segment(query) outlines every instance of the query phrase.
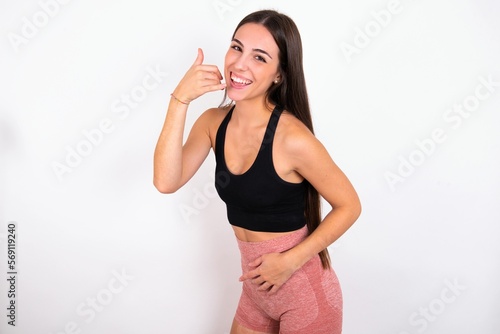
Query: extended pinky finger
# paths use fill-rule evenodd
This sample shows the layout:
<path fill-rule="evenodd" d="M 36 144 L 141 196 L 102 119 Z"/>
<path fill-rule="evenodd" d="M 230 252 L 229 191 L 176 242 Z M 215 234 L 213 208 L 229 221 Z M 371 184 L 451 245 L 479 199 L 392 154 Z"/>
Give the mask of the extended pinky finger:
<path fill-rule="evenodd" d="M 224 83 L 220 83 L 218 84 L 212 85 L 208 85 L 204 87 L 205 91 L 208 92 L 217 91 L 222 90 L 226 88 L 226 84 Z"/>

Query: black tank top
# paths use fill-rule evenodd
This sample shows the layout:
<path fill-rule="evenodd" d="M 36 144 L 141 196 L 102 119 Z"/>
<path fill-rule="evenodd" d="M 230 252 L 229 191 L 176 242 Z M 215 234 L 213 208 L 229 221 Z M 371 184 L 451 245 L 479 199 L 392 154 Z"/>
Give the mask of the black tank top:
<path fill-rule="evenodd" d="M 287 232 L 299 229 L 306 224 L 304 212 L 305 207 L 306 181 L 299 183 L 293 183 L 283 180 L 275 171 L 272 159 L 272 147 L 275 131 L 283 109 L 276 107 L 270 117 L 260 149 L 254 162 L 245 173 L 238 175 L 232 174 L 226 167 L 224 149 L 227 126 L 234 110 L 233 106 L 220 125 L 216 135 L 216 144 L 215 149 L 216 165 L 215 186 L 218 193 L 227 206 L 227 216 L 230 224 L 254 231 L 271 232 Z"/>

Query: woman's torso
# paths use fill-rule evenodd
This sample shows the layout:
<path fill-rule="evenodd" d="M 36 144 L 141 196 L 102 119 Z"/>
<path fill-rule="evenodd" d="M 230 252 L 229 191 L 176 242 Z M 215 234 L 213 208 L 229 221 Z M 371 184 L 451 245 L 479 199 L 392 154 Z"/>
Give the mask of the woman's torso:
<path fill-rule="evenodd" d="M 239 175 L 243 174 L 248 171 L 255 161 L 259 152 L 266 128 L 266 122 L 253 128 L 242 126 L 236 127 L 230 121 L 227 125 L 227 131 L 224 146 L 224 155 L 227 168 L 232 174 Z M 293 116 L 284 111 L 276 128 L 273 144 L 272 160 L 276 174 L 283 180 L 287 182 L 296 184 L 300 183 L 303 179 L 293 168 L 290 157 L 285 145 L 287 137 L 285 135 L 289 136 L 291 127 L 296 130 L 298 120 Z M 253 242 L 264 241 L 288 234 L 293 233 L 293 231 L 287 232 L 271 232 L 253 231 L 239 226 L 231 225 L 237 238 L 242 241 Z M 209 134 L 212 148 L 215 152 L 216 142 L 216 135 L 219 127 L 230 110 L 229 106 L 210 110 L 209 127 Z"/>

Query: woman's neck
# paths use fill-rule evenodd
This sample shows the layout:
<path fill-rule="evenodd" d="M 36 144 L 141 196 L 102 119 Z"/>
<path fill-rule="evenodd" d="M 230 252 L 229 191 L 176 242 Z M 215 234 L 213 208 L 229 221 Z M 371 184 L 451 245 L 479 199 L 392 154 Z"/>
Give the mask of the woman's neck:
<path fill-rule="evenodd" d="M 236 102 L 233 114 L 232 119 L 236 125 L 240 124 L 251 127 L 260 125 L 268 121 L 270 114 L 275 106 L 265 100 L 255 101 L 249 100 L 245 100 Z"/>

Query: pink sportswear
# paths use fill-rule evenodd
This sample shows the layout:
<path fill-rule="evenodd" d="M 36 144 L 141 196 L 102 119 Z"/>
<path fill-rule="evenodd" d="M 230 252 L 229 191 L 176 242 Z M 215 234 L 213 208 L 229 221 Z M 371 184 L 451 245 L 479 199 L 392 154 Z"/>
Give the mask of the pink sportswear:
<path fill-rule="evenodd" d="M 235 319 L 243 326 L 256 331 L 267 333 L 294 334 L 340 334 L 342 330 L 342 294 L 338 279 L 333 270 L 324 270 L 319 255 L 314 257 L 292 275 L 288 281 L 273 295 L 268 295 L 267 291 L 257 291 L 258 286 L 251 283 L 251 279 L 243 282 L 242 293 L 236 313 Z M 237 239 L 241 254 L 242 270 L 244 274 L 253 268 L 247 265 L 264 254 L 285 251 L 293 247 L 306 238 L 308 234 L 307 226 L 292 233 L 262 242 L 245 242 Z"/>

